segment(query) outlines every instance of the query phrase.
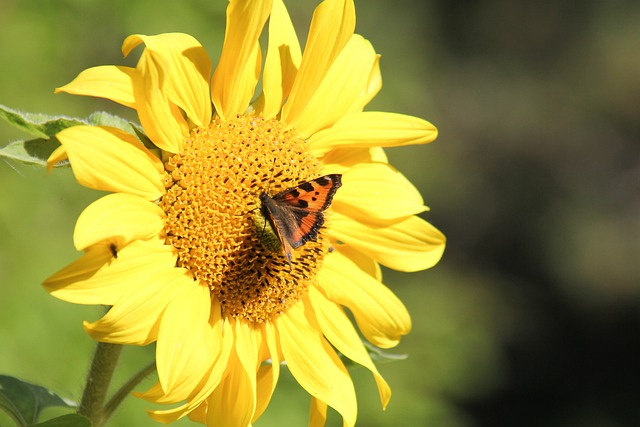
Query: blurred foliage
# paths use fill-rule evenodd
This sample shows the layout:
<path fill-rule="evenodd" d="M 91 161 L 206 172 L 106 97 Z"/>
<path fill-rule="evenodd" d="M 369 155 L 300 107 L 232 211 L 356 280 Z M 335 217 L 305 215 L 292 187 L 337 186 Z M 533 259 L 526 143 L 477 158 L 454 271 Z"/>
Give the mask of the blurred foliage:
<path fill-rule="evenodd" d="M 371 0 L 357 2 L 358 32 L 368 38 L 382 56 L 383 90 L 367 109 L 401 112 L 427 118 L 439 127 L 440 137 L 433 145 L 389 150 L 390 160 L 418 186 L 432 210 L 425 216 L 448 235 L 448 247 L 442 262 L 433 270 L 409 275 L 385 271 L 386 282 L 406 303 L 413 317 L 413 330 L 396 351 L 410 354 L 409 359 L 379 367 L 395 393 L 385 414 L 381 411 L 372 378 L 364 369 L 352 369 L 360 402 L 359 425 L 376 427 L 401 425 L 449 427 L 530 426 L 600 427 L 640 425 L 637 346 L 640 323 L 640 108 L 640 4 L 632 0 L 571 2 L 508 0 L 449 1 Z M 1 161 L 0 166 L 0 332 L 0 373 L 15 375 L 77 399 L 94 345 L 82 330 L 81 321 L 99 318 L 100 308 L 71 305 L 47 296 L 40 286 L 42 280 L 77 257 L 71 239 L 74 222 L 81 210 L 100 195 L 76 185 L 70 171 L 56 171 L 47 176 L 43 170 Z M 86 67 L 105 64 L 133 64 L 134 58 L 123 59 L 118 47 L 129 33 L 190 32 L 204 44 L 215 64 L 223 39 L 225 1 L 159 1 L 3 0 L 0 21 L 0 103 L 28 111 L 84 117 L 96 110 L 107 110 L 135 120 L 128 110 L 102 100 L 53 94 L 53 88 L 65 84 Z M 308 396 L 284 373 L 272 405 L 257 426 L 305 425 L 308 415 Z M 150 407 L 138 399 L 129 399 L 113 419 L 112 426 L 155 425 L 143 412 Z M 126 348 L 115 383 L 121 382 L 152 358 L 154 348 Z M 307 0 L 288 4 L 300 36 L 304 41 L 314 2 Z M 4 124 L 0 129 L 0 141 L 7 142 L 21 136 Z M 328 425 L 341 425 L 334 413 Z"/>

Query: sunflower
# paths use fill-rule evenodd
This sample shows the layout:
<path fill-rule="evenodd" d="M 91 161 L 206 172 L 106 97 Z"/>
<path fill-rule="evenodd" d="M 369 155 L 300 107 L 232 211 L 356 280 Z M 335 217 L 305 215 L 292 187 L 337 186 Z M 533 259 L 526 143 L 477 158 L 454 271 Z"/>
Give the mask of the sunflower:
<path fill-rule="evenodd" d="M 402 302 L 381 281 L 380 264 L 403 272 L 431 268 L 443 255 L 444 235 L 416 215 L 427 210 L 417 189 L 387 162 L 382 147 L 432 142 L 438 132 L 429 122 L 401 114 L 362 111 L 381 87 L 379 57 L 366 39 L 354 33 L 355 12 L 352 0 L 326 0 L 316 7 L 303 54 L 283 1 L 231 0 L 227 10 L 227 24 L 221 57 L 214 72 L 209 57 L 197 40 L 187 34 L 131 35 L 121 46 L 125 57 L 140 44 L 144 47 L 136 67 L 100 66 L 85 70 L 57 92 L 106 98 L 136 110 L 142 128 L 132 133 L 106 126 L 73 126 L 56 135 L 62 145 L 50 156 L 49 167 L 68 159 L 79 184 L 111 193 L 90 204 L 77 219 L 73 244 L 85 254 L 43 283 L 52 296 L 75 303 L 111 306 L 103 318 L 83 325 L 90 336 L 101 342 L 135 345 L 156 344 L 157 383 L 139 397 L 161 404 L 179 404 L 170 409 L 151 411 L 150 417 L 166 423 L 185 416 L 208 425 L 248 426 L 264 412 L 274 391 L 283 361 L 300 385 L 312 396 L 310 425 L 323 425 L 328 405 L 340 413 L 346 426 L 355 425 L 357 406 L 352 380 L 338 353 L 372 371 L 384 408 L 392 394 L 367 353 L 360 336 L 382 349 L 395 346 L 412 325 Z M 279 230 L 268 230 L 260 196 L 272 195 L 328 174 L 341 174 L 342 183 L 315 237 L 294 250 L 291 260 L 269 237 Z M 268 18 L 268 44 L 262 72 L 262 93 L 255 94 L 263 62 L 259 39 Z"/>

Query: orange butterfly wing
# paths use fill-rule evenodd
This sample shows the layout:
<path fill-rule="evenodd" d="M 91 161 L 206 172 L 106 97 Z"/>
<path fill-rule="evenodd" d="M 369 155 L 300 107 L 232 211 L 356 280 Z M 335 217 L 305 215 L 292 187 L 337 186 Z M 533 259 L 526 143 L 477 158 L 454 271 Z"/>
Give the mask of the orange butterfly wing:
<path fill-rule="evenodd" d="M 282 244 L 284 252 L 290 262 L 292 258 L 292 249 L 298 248 L 308 241 L 316 238 L 320 228 L 324 222 L 324 211 L 329 207 L 338 188 L 342 185 L 340 174 L 331 174 L 301 184 L 297 186 L 283 191 L 270 198 L 265 192 L 259 197 L 262 203 L 263 213 L 269 220 L 278 237 Z"/>

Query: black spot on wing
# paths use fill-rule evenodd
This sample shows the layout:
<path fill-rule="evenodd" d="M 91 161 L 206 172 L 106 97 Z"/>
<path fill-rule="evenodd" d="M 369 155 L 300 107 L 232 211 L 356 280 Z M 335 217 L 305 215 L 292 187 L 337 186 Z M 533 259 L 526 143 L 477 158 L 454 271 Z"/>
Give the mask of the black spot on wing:
<path fill-rule="evenodd" d="M 320 185 L 324 187 L 330 185 L 332 186 L 328 191 L 324 204 L 320 210 L 324 210 L 328 208 L 332 201 L 333 197 L 338 189 L 342 186 L 341 178 L 342 174 L 329 174 L 331 175 L 326 175 L 317 179 L 316 182 Z M 321 194 L 317 192 L 316 194 Z"/>
<path fill-rule="evenodd" d="M 295 209 L 294 211 L 293 209 L 294 216 L 296 220 L 298 227 L 300 227 L 303 221 L 306 217 L 312 213 L 313 212 L 303 209 Z"/>
<path fill-rule="evenodd" d="M 323 187 L 328 185 L 331 183 L 331 179 L 328 178 L 332 176 L 330 175 L 326 175 L 328 176 L 324 176 L 317 179 L 315 181 L 318 185 L 323 186 Z"/>
<path fill-rule="evenodd" d="M 314 185 L 310 182 L 306 182 L 302 184 L 297 187 L 307 192 L 310 192 L 314 190 Z"/>

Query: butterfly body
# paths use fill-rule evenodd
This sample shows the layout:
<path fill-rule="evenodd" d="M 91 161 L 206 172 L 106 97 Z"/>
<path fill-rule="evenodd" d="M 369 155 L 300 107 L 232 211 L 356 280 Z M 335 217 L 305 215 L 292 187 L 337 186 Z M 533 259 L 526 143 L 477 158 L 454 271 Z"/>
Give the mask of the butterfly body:
<path fill-rule="evenodd" d="M 340 174 L 330 174 L 310 181 L 304 182 L 295 187 L 280 192 L 273 196 L 263 193 L 259 196 L 261 203 L 261 212 L 274 232 L 289 263 L 291 263 L 293 250 L 303 245 L 310 240 L 315 240 L 321 227 L 324 223 L 324 211 L 329 207 L 338 188 L 342 185 Z M 267 238 L 266 245 L 270 249 L 275 246 Z"/>

